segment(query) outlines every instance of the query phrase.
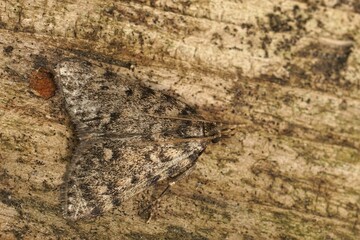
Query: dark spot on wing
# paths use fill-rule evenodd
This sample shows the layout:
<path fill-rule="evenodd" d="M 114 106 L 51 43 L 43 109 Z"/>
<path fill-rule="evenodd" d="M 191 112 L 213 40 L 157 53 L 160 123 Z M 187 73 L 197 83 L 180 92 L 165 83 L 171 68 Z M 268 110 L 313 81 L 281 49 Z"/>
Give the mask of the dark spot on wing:
<path fill-rule="evenodd" d="M 70 178 L 70 180 L 69 178 L 67 182 L 68 186 L 70 186 L 74 185 L 75 181 L 74 183 L 74 179 Z"/>
<path fill-rule="evenodd" d="M 74 197 L 75 195 L 75 193 L 71 191 L 70 191 L 68 192 L 67 193 L 67 198 Z"/>
<path fill-rule="evenodd" d="M 86 200 L 92 200 L 93 198 L 93 194 L 91 190 L 91 187 L 87 184 L 83 184 L 85 183 L 81 184 L 80 183 L 79 188 L 80 188 L 82 193 L 82 197 Z"/>
<path fill-rule="evenodd" d="M 142 90 L 141 93 L 141 98 L 144 99 L 148 98 L 149 97 L 154 95 L 155 93 L 155 91 L 150 88 L 146 87 L 142 87 L 141 90 Z"/>
<path fill-rule="evenodd" d="M 172 157 L 165 155 L 164 151 L 165 150 L 161 149 L 159 154 L 159 158 L 161 162 L 167 162 L 172 160 Z"/>
<path fill-rule="evenodd" d="M 107 79 L 113 78 L 117 76 L 117 74 L 107 69 L 105 73 L 102 75 Z"/>
<path fill-rule="evenodd" d="M 160 105 L 156 110 L 155 108 L 155 113 L 160 114 L 158 115 L 164 114 L 169 107 L 168 106 Z"/>
<path fill-rule="evenodd" d="M 178 175 L 181 168 L 180 166 L 174 166 L 170 168 L 167 170 L 167 171 L 168 176 L 170 177 L 174 177 Z"/>
<path fill-rule="evenodd" d="M 166 94 L 162 94 L 161 96 L 163 100 L 167 102 L 168 103 L 173 104 L 171 105 L 176 105 L 176 100 L 175 98 L 171 96 Z"/>
<path fill-rule="evenodd" d="M 7 46 L 3 48 L 3 51 L 4 53 L 9 55 L 10 54 L 11 54 L 14 48 L 15 47 L 9 46 Z"/>
<path fill-rule="evenodd" d="M 110 192 L 110 193 L 116 188 L 116 184 L 114 182 L 111 182 L 107 183 L 108 192 Z"/>
<path fill-rule="evenodd" d="M 110 115 L 111 120 L 114 121 L 112 120 L 116 120 L 120 117 L 120 113 L 118 112 L 112 112 Z"/>
<path fill-rule="evenodd" d="M 163 132 L 163 136 L 166 137 L 168 137 L 172 135 L 171 131 L 170 133 L 168 129 L 165 129 L 167 130 Z"/>
<path fill-rule="evenodd" d="M 150 154 L 151 153 L 145 153 L 144 155 L 144 159 L 148 161 L 151 161 Z"/>
<path fill-rule="evenodd" d="M 188 131 L 189 127 L 193 124 L 192 123 L 191 121 L 182 121 L 182 124 L 177 128 L 176 132 L 179 136 L 184 137 L 188 137 Z"/>
<path fill-rule="evenodd" d="M 92 217 L 93 216 L 97 216 L 101 214 L 102 212 L 102 211 L 101 207 L 97 206 L 96 207 L 95 206 L 91 212 Z"/>
<path fill-rule="evenodd" d="M 93 66 L 92 65 L 90 62 L 86 61 L 83 61 L 80 63 L 83 68 L 87 69 Z"/>
<path fill-rule="evenodd" d="M 205 149 L 205 148 L 199 152 L 196 152 L 192 154 L 188 157 L 191 161 L 192 162 L 196 161 L 198 157 L 202 154 Z"/>
<path fill-rule="evenodd" d="M 94 164 L 94 162 L 92 158 L 89 157 L 85 158 L 86 165 L 85 163 L 82 170 L 86 171 L 91 170 L 91 169 Z"/>
<path fill-rule="evenodd" d="M 133 176 L 131 180 L 131 184 L 135 184 L 139 182 L 139 178 L 137 176 Z"/>
<path fill-rule="evenodd" d="M 125 92 L 128 97 L 133 95 L 133 90 L 132 89 L 128 89 L 126 90 L 125 91 Z"/>
<path fill-rule="evenodd" d="M 121 200 L 117 198 L 116 198 L 112 200 L 113 205 L 116 206 L 120 206 L 121 204 Z"/>
<path fill-rule="evenodd" d="M 122 154 L 122 152 L 117 149 L 113 149 L 112 152 L 112 159 L 110 160 L 115 161 L 121 158 Z"/>
<path fill-rule="evenodd" d="M 156 184 L 159 179 L 161 178 L 160 175 L 157 175 L 151 178 L 150 179 L 147 184 L 149 186 Z"/>
<path fill-rule="evenodd" d="M 196 109 L 189 107 L 191 106 L 186 106 L 181 112 L 180 114 L 183 115 L 188 115 L 197 114 L 197 113 Z"/>

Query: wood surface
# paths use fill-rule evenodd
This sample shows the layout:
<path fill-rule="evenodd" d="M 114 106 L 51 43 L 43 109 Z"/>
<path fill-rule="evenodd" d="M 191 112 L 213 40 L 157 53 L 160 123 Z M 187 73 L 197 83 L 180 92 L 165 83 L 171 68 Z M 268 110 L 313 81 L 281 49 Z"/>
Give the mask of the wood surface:
<path fill-rule="evenodd" d="M 356 0 L 288 0 L 284 1 L 246 0 L 178 1 L 42 0 L 0 0 L 0 239 L 304 239 L 359 239 L 360 181 L 360 2 Z M 198 161 L 197 167 L 190 175 L 176 183 L 154 208 L 151 222 L 145 223 L 150 214 L 145 208 L 166 187 L 165 182 L 129 200 L 120 208 L 94 219 L 72 222 L 63 218 L 61 207 L 61 184 L 70 157 L 73 137 L 72 130 L 59 93 L 48 99 L 41 98 L 28 87 L 31 72 L 42 67 L 52 70 L 63 57 L 77 57 L 134 77 L 152 88 L 165 91 L 198 108 L 208 119 L 231 123 L 231 131 L 217 143 L 210 145 Z"/>

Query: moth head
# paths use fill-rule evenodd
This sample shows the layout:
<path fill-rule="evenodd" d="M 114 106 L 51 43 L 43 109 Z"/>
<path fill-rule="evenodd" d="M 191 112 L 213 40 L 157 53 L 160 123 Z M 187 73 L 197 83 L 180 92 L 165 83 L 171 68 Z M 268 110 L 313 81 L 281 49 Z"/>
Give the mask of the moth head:
<path fill-rule="evenodd" d="M 227 123 L 219 122 L 207 122 L 205 123 L 204 124 L 204 137 L 210 138 L 213 143 L 217 143 L 218 142 L 222 139 L 231 137 L 234 133 L 234 131 L 237 125 L 225 124 Z"/>
<path fill-rule="evenodd" d="M 212 122 L 204 122 L 203 127 L 204 137 L 211 139 L 211 141 L 215 143 L 219 141 L 222 136 L 221 130 L 222 128 L 222 123 Z"/>

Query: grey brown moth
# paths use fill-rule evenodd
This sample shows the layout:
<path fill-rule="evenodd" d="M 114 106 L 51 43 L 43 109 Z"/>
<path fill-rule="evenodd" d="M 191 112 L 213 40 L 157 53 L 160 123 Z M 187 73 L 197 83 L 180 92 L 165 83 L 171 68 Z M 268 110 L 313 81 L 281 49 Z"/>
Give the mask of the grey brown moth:
<path fill-rule="evenodd" d="M 96 216 L 117 206 L 135 194 L 162 180 L 170 181 L 185 172 L 192 167 L 209 142 L 220 134 L 216 123 L 204 120 L 194 108 L 160 91 L 156 91 L 142 85 L 126 76 L 112 73 L 103 68 L 92 65 L 88 62 L 76 59 L 68 59 L 57 65 L 57 84 L 63 95 L 66 108 L 74 125 L 77 142 L 68 169 L 64 185 L 65 216 L 73 220 L 85 217 Z"/>

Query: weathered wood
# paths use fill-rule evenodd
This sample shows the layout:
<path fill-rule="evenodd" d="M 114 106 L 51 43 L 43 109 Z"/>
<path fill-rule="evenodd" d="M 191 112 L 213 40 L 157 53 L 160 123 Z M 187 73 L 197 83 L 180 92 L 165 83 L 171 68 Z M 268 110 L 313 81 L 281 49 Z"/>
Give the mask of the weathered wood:
<path fill-rule="evenodd" d="M 360 6 L 358 1 L 234 1 L 113 1 L 48 1 L 2 0 L 0 6 L 0 230 L 0 239 L 255 239 L 356 239 L 359 235 L 360 176 Z M 32 93 L 28 86 L 28 75 L 40 66 L 53 69 L 57 62 L 65 56 L 77 56 L 120 72 L 132 75 L 151 87 L 168 91 L 197 106 L 212 119 L 242 124 L 235 127 L 232 135 L 209 147 L 199 160 L 196 170 L 187 178 L 177 183 L 160 203 L 151 222 L 146 224 L 146 214 L 140 212 L 165 186 L 159 186 L 130 200 L 115 212 L 89 221 L 68 222 L 61 216 L 60 187 L 70 153 L 72 133 L 67 117 L 63 110 L 59 94 L 46 101 Z"/>

